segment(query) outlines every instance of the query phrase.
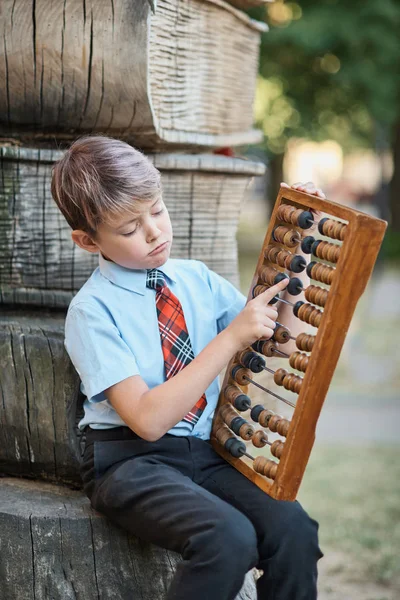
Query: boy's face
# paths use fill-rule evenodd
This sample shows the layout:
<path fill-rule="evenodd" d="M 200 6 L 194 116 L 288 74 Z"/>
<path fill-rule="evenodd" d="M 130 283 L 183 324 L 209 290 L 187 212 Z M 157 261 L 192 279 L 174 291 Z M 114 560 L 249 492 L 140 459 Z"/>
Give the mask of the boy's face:
<path fill-rule="evenodd" d="M 96 240 L 92 240 L 86 233 L 80 230 L 73 231 L 71 235 L 74 242 L 85 250 L 95 253 L 100 251 L 106 259 L 130 269 L 150 269 L 162 266 L 169 259 L 173 236 L 171 223 L 167 209 L 161 198 L 159 200 L 143 203 L 140 208 L 140 215 L 135 221 L 131 215 L 121 218 L 109 225 L 104 223 L 98 227 Z"/>

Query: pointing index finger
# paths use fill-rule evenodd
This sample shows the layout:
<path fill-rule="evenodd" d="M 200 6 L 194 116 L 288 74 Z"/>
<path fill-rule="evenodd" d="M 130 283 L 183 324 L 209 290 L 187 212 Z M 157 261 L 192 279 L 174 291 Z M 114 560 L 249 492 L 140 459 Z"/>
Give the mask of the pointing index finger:
<path fill-rule="evenodd" d="M 287 286 L 290 280 L 291 279 L 287 278 L 284 279 L 278 283 L 268 288 L 263 292 L 256 297 L 260 299 L 260 303 L 265 303 L 263 302 L 269 303 L 272 298 L 281 291 L 283 291 Z"/>

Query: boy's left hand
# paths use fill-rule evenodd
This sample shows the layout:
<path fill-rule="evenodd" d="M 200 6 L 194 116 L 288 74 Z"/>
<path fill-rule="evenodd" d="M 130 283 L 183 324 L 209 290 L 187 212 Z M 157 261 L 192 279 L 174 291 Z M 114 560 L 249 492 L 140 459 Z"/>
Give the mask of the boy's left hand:
<path fill-rule="evenodd" d="M 306 183 L 299 182 L 295 183 L 290 186 L 282 181 L 281 186 L 298 190 L 313 195 L 315 195 L 323 199 L 327 199 L 321 188 L 317 188 L 314 183 L 310 181 Z"/>
<path fill-rule="evenodd" d="M 321 188 L 317 188 L 314 183 L 310 181 L 306 183 L 299 182 L 295 183 L 290 186 L 282 181 L 281 186 L 290 189 L 290 187 L 296 190 L 305 192 L 309 194 L 314 195 L 322 199 L 327 199 Z M 311 208 L 311 212 L 315 215 L 317 221 L 322 218 L 322 212 Z M 315 228 L 315 224 L 310 228 L 309 233 L 311 233 Z"/>

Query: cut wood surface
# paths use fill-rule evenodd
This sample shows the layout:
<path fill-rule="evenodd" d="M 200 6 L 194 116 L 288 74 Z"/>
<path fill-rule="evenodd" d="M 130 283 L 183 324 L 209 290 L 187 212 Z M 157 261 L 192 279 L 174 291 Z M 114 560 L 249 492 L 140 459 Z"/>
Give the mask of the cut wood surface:
<path fill-rule="evenodd" d="M 64 2 L 41 0 L 2 0 L 2 17 L 0 21 L 0 79 L 4 84 L 0 92 L 0 131 L 3 135 L 30 137 L 53 140 L 55 136 L 69 139 L 82 132 L 100 132 L 129 139 L 143 148 L 234 146 L 262 141 L 262 132 L 253 129 L 253 103 L 258 66 L 260 34 L 268 28 L 264 23 L 258 23 L 222 0 L 158 0 L 154 15 L 150 9 L 150 0 L 71 0 Z"/>
<path fill-rule="evenodd" d="M 54 162 L 62 156 L 62 151 L 5 145 L 0 147 L 0 265 L 0 304 L 19 304 L 65 308 L 98 265 L 98 255 L 86 252 L 72 242 L 70 228 L 51 196 L 51 169 Z M 188 258 L 201 260 L 218 273 L 238 286 L 238 264 L 236 234 L 241 206 L 246 194 L 246 189 L 253 177 L 265 173 L 265 164 L 210 154 L 198 155 L 166 154 L 150 154 L 149 156 L 161 173 L 165 200 L 173 223 L 174 237 L 171 256 L 175 258 Z"/>
<path fill-rule="evenodd" d="M 5 600 L 126 600 L 130 599 L 153 600 L 163 600 L 181 557 L 177 554 L 144 542 L 115 526 L 107 519 L 92 509 L 88 499 L 83 493 L 58 486 L 15 478 L 2 478 L 0 482 L 0 563 L 1 597 Z M 237 600 L 256 600 L 254 573 L 249 571 Z"/>
<path fill-rule="evenodd" d="M 80 380 L 64 348 L 64 313 L 51 313 L 43 308 L 39 311 L 11 311 L 3 308 L 0 315 L 0 473 L 64 482 L 73 486 L 82 487 L 78 469 L 80 457 L 80 434 L 77 424 L 81 417 L 83 396 L 79 391 Z"/>

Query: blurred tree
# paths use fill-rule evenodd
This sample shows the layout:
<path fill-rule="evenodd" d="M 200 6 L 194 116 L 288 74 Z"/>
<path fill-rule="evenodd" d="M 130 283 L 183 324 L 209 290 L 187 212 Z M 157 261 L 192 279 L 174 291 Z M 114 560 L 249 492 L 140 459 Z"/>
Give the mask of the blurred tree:
<path fill-rule="evenodd" d="M 337 141 L 347 150 L 359 146 L 368 146 L 382 152 L 382 139 L 393 149 L 395 169 L 391 185 L 391 218 L 393 231 L 400 231 L 400 0 L 304 0 L 300 3 L 277 0 L 275 3 L 249 11 L 250 15 L 269 24 L 271 30 L 262 37 L 260 72 L 256 100 L 256 119 L 265 132 L 265 146 L 271 155 L 274 195 L 282 175 L 282 159 L 288 139 L 293 136 L 310 138 L 318 141 L 329 138 Z"/>

